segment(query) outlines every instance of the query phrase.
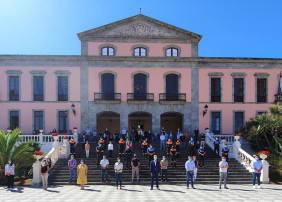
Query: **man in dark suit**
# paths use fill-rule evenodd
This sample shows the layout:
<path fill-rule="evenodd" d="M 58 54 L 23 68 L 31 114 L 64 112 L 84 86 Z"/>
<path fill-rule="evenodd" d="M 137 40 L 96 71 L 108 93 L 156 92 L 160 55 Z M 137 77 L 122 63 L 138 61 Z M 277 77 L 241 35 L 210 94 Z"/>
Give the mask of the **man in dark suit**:
<path fill-rule="evenodd" d="M 151 161 L 150 165 L 151 181 L 151 189 L 149 190 L 153 190 L 154 178 L 156 179 L 156 186 L 158 190 L 160 190 L 158 182 L 158 176 L 162 175 L 161 174 L 161 170 L 160 163 L 157 159 L 157 155 L 154 155 L 154 160 Z"/>

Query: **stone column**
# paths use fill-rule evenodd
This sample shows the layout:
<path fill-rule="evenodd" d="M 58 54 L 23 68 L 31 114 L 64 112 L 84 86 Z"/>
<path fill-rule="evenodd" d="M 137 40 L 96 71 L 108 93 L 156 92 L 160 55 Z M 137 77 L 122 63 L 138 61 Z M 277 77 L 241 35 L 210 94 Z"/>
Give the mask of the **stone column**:
<path fill-rule="evenodd" d="M 128 113 L 125 113 L 123 110 L 121 114 L 120 112 L 120 130 L 122 130 L 124 128 L 128 130 Z"/>
<path fill-rule="evenodd" d="M 153 113 L 152 116 L 152 131 L 153 135 L 155 133 L 160 134 L 161 127 L 160 124 L 160 114 L 158 113 Z"/>
<path fill-rule="evenodd" d="M 266 160 L 262 160 L 263 168 L 261 172 L 261 179 L 260 179 L 262 183 L 267 184 L 270 182 L 269 179 L 269 164 Z"/>
<path fill-rule="evenodd" d="M 191 126 L 193 127 L 191 129 L 193 132 L 196 127 L 199 128 L 199 71 L 198 67 L 194 64 L 191 69 L 192 71 L 191 75 L 192 85 L 191 103 L 191 122 L 192 122 Z M 199 130 L 201 130 L 200 128 Z"/>
<path fill-rule="evenodd" d="M 241 161 L 241 156 L 240 158 L 239 151 L 237 151 L 241 148 L 241 144 L 240 141 L 234 141 L 233 144 L 233 154 L 229 155 L 232 159 L 232 156 L 234 158 L 240 161 Z"/>
<path fill-rule="evenodd" d="M 41 162 L 37 160 L 33 165 L 32 168 L 33 166 L 33 173 L 32 186 L 38 186 L 40 185 L 42 181 L 40 167 L 41 169 Z"/>

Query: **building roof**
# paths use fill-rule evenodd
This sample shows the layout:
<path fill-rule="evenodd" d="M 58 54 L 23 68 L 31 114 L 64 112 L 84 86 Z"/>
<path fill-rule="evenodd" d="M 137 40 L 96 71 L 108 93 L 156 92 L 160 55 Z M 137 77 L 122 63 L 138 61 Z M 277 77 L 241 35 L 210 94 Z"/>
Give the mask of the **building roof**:
<path fill-rule="evenodd" d="M 162 39 L 187 39 L 193 42 L 199 42 L 203 36 L 186 30 L 163 22 L 141 14 L 139 14 L 134 16 L 118 21 L 99 27 L 86 31 L 77 34 L 80 40 L 87 40 L 87 41 L 98 38 L 140 38 L 155 39 L 153 38 Z"/>

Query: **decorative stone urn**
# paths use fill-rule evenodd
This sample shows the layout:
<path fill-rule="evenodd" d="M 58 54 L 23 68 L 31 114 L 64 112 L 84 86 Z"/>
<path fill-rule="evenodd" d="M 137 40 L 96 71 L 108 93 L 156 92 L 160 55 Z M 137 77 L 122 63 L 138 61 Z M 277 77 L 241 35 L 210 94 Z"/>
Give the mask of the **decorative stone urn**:
<path fill-rule="evenodd" d="M 54 141 L 58 141 L 58 138 L 60 137 L 56 136 L 53 136 Z"/>
<path fill-rule="evenodd" d="M 237 142 L 238 140 L 239 142 L 240 136 L 236 135 L 238 136 L 234 136 L 234 138 Z"/>
<path fill-rule="evenodd" d="M 63 145 L 66 146 L 68 139 L 63 138 Z"/>
<path fill-rule="evenodd" d="M 260 158 L 263 160 L 265 160 L 267 157 L 267 155 L 265 154 L 260 154 Z"/>
<path fill-rule="evenodd" d="M 39 160 L 43 158 L 43 155 L 35 155 L 35 157 L 37 161 L 38 163 L 39 161 Z"/>

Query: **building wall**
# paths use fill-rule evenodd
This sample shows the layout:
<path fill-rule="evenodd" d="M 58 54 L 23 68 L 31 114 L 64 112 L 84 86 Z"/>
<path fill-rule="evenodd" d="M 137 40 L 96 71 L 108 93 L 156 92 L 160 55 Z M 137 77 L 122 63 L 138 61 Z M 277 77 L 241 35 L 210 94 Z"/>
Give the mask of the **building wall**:
<path fill-rule="evenodd" d="M 80 128 L 80 121 L 81 123 L 80 114 L 80 67 L 53 67 L 51 66 L 46 68 L 33 66 L 29 67 L 2 66 L 0 69 L 0 115 L 0 128 L 5 129 L 9 127 L 9 118 L 8 114 L 9 110 L 15 109 L 20 111 L 20 126 L 23 133 L 31 133 L 33 124 L 32 117 L 33 116 L 32 111 L 38 109 L 44 111 L 45 131 L 48 132 L 54 128 L 58 128 L 57 110 L 69 110 L 69 126 L 71 130 L 74 126 Z M 8 79 L 9 75 L 5 73 L 8 70 L 19 70 L 23 73 L 20 74 L 20 101 L 8 101 Z M 55 71 L 69 71 L 69 101 L 57 102 L 57 76 Z M 33 75 L 30 72 L 36 70 L 42 70 L 46 72 L 44 75 L 44 101 L 33 101 L 32 78 Z M 76 107 L 76 116 L 74 116 L 71 110 L 71 104 L 74 103 Z"/>
<path fill-rule="evenodd" d="M 132 47 L 139 44 L 139 45 L 143 45 L 148 47 L 149 48 L 148 52 L 148 56 L 151 57 L 161 57 L 165 56 L 164 48 L 168 46 L 176 47 L 175 46 L 180 48 L 180 56 L 183 57 L 192 57 L 192 45 L 187 43 L 186 44 L 182 43 L 128 43 L 122 42 L 124 43 L 110 42 L 88 42 L 88 55 L 94 56 L 98 56 L 101 55 L 100 52 L 100 47 L 104 45 L 113 45 L 113 47 L 116 47 L 116 56 L 132 56 Z"/>

